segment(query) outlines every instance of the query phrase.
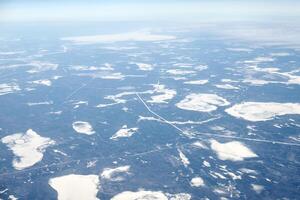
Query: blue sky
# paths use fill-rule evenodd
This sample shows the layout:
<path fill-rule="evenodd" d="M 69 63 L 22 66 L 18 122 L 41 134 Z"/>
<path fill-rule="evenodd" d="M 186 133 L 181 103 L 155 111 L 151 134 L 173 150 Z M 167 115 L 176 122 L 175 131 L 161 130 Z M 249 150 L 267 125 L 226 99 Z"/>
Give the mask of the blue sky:
<path fill-rule="evenodd" d="M 45 0 L 41 1 L 35 0 L 29 0 L 25 1 L 19 0 L 2 0 L 0 3 L 0 21 L 87 21 L 123 21 L 156 20 L 179 21 L 185 20 L 190 21 L 225 20 L 266 19 L 290 17 L 299 18 L 300 14 L 300 2 L 296 0 L 231 0 L 160 0 L 162 1 L 154 0 L 149 1 L 135 0 L 112 0 L 108 1 L 100 0 L 92 0 L 88 1 L 80 0 Z"/>

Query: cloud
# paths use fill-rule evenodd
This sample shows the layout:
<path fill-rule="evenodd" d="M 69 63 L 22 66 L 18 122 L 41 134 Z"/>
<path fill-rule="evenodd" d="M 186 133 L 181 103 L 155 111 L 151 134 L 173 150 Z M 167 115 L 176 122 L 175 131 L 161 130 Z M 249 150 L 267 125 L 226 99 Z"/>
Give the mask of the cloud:
<path fill-rule="evenodd" d="M 165 35 L 153 34 L 149 32 L 139 31 L 135 32 L 134 32 L 115 34 L 110 34 L 96 35 L 86 36 L 68 37 L 62 38 L 62 40 L 69 41 L 70 41 L 77 44 L 88 44 L 101 43 L 122 42 L 126 41 L 151 42 L 156 41 L 171 40 L 176 39 L 176 37 L 171 35 Z"/>

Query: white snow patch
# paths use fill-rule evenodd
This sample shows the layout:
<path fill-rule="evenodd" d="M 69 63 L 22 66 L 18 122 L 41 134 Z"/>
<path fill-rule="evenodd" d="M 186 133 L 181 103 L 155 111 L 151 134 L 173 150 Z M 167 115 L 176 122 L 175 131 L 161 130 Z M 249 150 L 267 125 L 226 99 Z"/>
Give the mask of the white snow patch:
<path fill-rule="evenodd" d="M 32 62 L 27 65 L 34 67 L 26 72 L 31 73 L 36 73 L 44 71 L 52 70 L 56 70 L 58 66 L 58 64 L 51 63 L 47 62 L 35 61 Z"/>
<path fill-rule="evenodd" d="M 137 65 L 140 70 L 145 71 L 149 71 L 153 70 L 153 66 L 151 64 L 143 63 L 133 63 Z"/>
<path fill-rule="evenodd" d="M 252 189 L 258 194 L 259 194 L 264 190 L 264 186 L 255 184 L 251 184 Z"/>
<path fill-rule="evenodd" d="M 206 65 L 199 65 L 193 68 L 198 71 L 202 71 L 208 69 L 208 66 Z"/>
<path fill-rule="evenodd" d="M 203 163 L 204 166 L 207 167 L 211 167 L 210 163 L 208 161 L 204 160 Z"/>
<path fill-rule="evenodd" d="M 202 178 L 200 177 L 196 177 L 192 178 L 192 179 L 190 183 L 192 187 L 199 187 L 204 186 L 204 182 Z"/>
<path fill-rule="evenodd" d="M 90 123 L 82 121 L 75 121 L 77 122 L 73 122 L 72 126 L 74 130 L 78 133 L 89 135 L 91 135 L 95 133 L 95 132 L 92 127 Z"/>
<path fill-rule="evenodd" d="M 87 168 L 95 167 L 97 162 L 97 160 L 90 160 L 92 161 L 88 161 L 86 165 Z"/>
<path fill-rule="evenodd" d="M 95 107 L 99 108 L 102 108 L 111 106 L 119 104 L 123 104 L 126 103 L 127 100 L 126 99 L 122 99 L 122 97 L 127 96 L 134 95 L 138 92 L 133 91 L 127 91 L 114 95 L 109 95 L 103 98 L 105 99 L 113 101 L 113 103 L 101 104 L 99 104 Z M 152 91 L 147 91 L 143 92 L 139 92 L 141 94 L 151 94 L 154 92 Z"/>
<path fill-rule="evenodd" d="M 218 84 L 214 86 L 218 87 L 216 88 L 231 90 L 237 90 L 240 88 L 229 84 Z"/>
<path fill-rule="evenodd" d="M 49 184 L 52 188 L 56 190 L 58 194 L 58 200 L 98 200 L 97 195 L 100 183 L 99 178 L 97 175 L 81 175 L 71 174 L 69 175 L 68 175 L 52 178 L 49 180 Z"/>
<path fill-rule="evenodd" d="M 167 196 L 163 193 L 160 191 L 140 191 L 136 192 L 126 191 L 121 193 L 120 193 L 114 196 L 111 200 L 135 200 L 139 199 L 158 200 L 168 200 Z"/>
<path fill-rule="evenodd" d="M 27 103 L 28 106 L 32 106 L 43 105 L 51 105 L 54 103 L 51 101 L 45 101 L 43 102 L 31 102 Z"/>
<path fill-rule="evenodd" d="M 71 103 L 75 106 L 73 108 L 75 109 L 80 107 L 82 105 L 86 105 L 87 106 L 88 105 L 88 101 L 77 101 L 73 103 Z"/>
<path fill-rule="evenodd" d="M 143 121 L 156 121 L 162 123 L 166 123 L 166 122 L 171 124 L 182 125 L 188 125 L 186 124 L 190 125 L 191 124 L 200 125 L 214 120 L 218 118 L 211 118 L 207 120 L 201 121 L 190 121 L 192 120 L 184 121 L 168 121 L 170 120 L 164 121 L 158 118 L 153 117 L 149 117 L 139 116 L 138 122 Z"/>
<path fill-rule="evenodd" d="M 184 84 L 199 85 L 203 85 L 209 82 L 207 81 L 209 80 L 205 79 L 203 80 L 197 80 L 185 81 Z"/>
<path fill-rule="evenodd" d="M 185 75 L 197 73 L 195 71 L 189 70 L 175 69 L 169 69 L 171 70 L 167 70 L 166 72 L 173 75 Z"/>
<path fill-rule="evenodd" d="M 125 76 L 121 73 L 117 72 L 108 74 L 104 75 L 101 75 L 100 78 L 110 80 L 120 80 L 124 79 Z"/>
<path fill-rule="evenodd" d="M 186 168 L 190 163 L 189 160 L 183 152 L 179 149 L 178 149 L 180 160 L 181 158 L 181 161 Z"/>
<path fill-rule="evenodd" d="M 137 127 L 133 128 L 128 128 L 127 125 L 123 125 L 121 129 L 117 131 L 114 135 L 110 137 L 110 139 L 115 140 L 117 140 L 119 138 L 126 137 L 130 137 L 135 133 L 139 130 L 138 129 Z"/>
<path fill-rule="evenodd" d="M 229 51 L 238 52 L 250 52 L 254 50 L 247 48 L 246 48 L 225 48 Z"/>
<path fill-rule="evenodd" d="M 281 57 L 290 56 L 291 54 L 287 52 L 279 52 L 275 53 L 271 53 L 270 55 L 276 57 Z"/>
<path fill-rule="evenodd" d="M 218 106 L 225 106 L 230 104 L 227 100 L 215 94 L 205 94 L 207 93 L 197 94 L 194 93 L 187 95 L 185 98 L 175 105 L 181 109 L 194 111 L 203 112 L 208 112 L 216 110 Z"/>
<path fill-rule="evenodd" d="M 254 63 L 255 64 L 267 62 L 273 62 L 275 59 L 271 57 L 257 57 L 253 60 L 247 60 L 243 62 L 248 63 Z"/>
<path fill-rule="evenodd" d="M 32 83 L 42 85 L 49 86 L 53 85 L 52 84 L 51 80 L 46 79 L 42 79 L 40 80 L 32 81 Z"/>
<path fill-rule="evenodd" d="M 9 52 L 0 52 L 1 57 L 3 55 L 7 56 L 19 54 L 23 54 L 26 52 L 24 51 L 18 51 L 12 52 L 13 51 Z"/>
<path fill-rule="evenodd" d="M 266 73 L 277 76 L 287 79 L 287 81 L 266 80 L 260 79 L 256 80 L 256 79 L 248 78 L 242 82 L 244 82 L 249 83 L 255 85 L 262 85 L 271 83 L 286 84 L 286 85 L 293 84 L 300 84 L 300 76 L 295 74 L 299 72 L 299 69 L 293 70 L 289 72 L 280 72 L 280 70 L 281 69 L 272 67 L 266 68 L 261 68 L 256 65 L 250 65 L 252 66 L 248 66 L 248 69 L 255 72 Z M 251 73 L 253 73 L 252 71 Z"/>
<path fill-rule="evenodd" d="M 99 67 L 93 66 L 75 65 L 77 66 L 72 66 L 68 69 L 71 69 L 77 71 L 95 71 L 100 69 Z"/>
<path fill-rule="evenodd" d="M 191 195 L 186 193 L 171 194 L 167 193 L 166 194 L 169 200 L 189 200 L 191 199 Z"/>
<path fill-rule="evenodd" d="M 0 194 L 3 194 L 7 192 L 9 190 L 6 188 L 2 190 L 0 190 Z"/>
<path fill-rule="evenodd" d="M 211 140 L 211 148 L 217 155 L 219 159 L 224 160 L 238 161 L 242 161 L 246 158 L 251 158 L 258 157 L 256 154 L 242 143 L 237 141 L 234 141 L 226 143 L 219 143 L 219 142 L 215 140 Z"/>
<path fill-rule="evenodd" d="M 207 149 L 207 147 L 204 143 L 200 141 L 195 141 L 197 142 L 192 143 L 192 146 L 203 149 Z"/>
<path fill-rule="evenodd" d="M 274 119 L 274 117 L 279 116 L 291 114 L 300 114 L 300 104 L 298 103 L 284 103 L 264 102 L 243 102 L 245 103 L 237 104 L 225 110 L 227 113 L 233 116 L 238 118 L 242 118 L 246 120 L 255 122 L 258 121 L 265 121 Z"/>
<path fill-rule="evenodd" d="M 123 179 L 123 177 L 122 176 L 118 176 L 118 174 L 123 173 L 128 173 L 130 169 L 130 166 L 128 165 L 124 165 L 126 166 L 122 166 L 115 168 L 105 168 L 101 174 L 101 178 L 104 179 L 106 179 L 112 181 L 122 181 Z"/>
<path fill-rule="evenodd" d="M 221 79 L 221 82 L 228 83 L 235 83 L 240 82 L 235 80 L 229 79 Z"/>
<path fill-rule="evenodd" d="M 1 139 L 2 143 L 6 144 L 12 151 L 15 156 L 13 160 L 13 167 L 18 170 L 21 170 L 32 166 L 42 160 L 43 156 L 43 152 L 45 151 L 48 146 L 55 144 L 55 141 L 51 140 L 50 138 L 44 137 L 43 137 L 39 135 L 31 129 L 28 129 L 25 134 L 21 133 L 17 133 L 15 134 L 9 135 Z"/>
<path fill-rule="evenodd" d="M 251 169 L 245 168 L 241 168 L 240 171 L 248 174 L 252 174 L 256 175 L 259 173 L 256 171 Z"/>
<path fill-rule="evenodd" d="M 104 62 L 103 67 L 100 68 L 101 70 L 112 71 L 114 70 L 113 65 L 109 63 L 105 63 Z"/>
<path fill-rule="evenodd" d="M 11 93 L 15 93 L 13 92 L 18 91 L 20 90 L 19 86 L 15 83 L 11 83 L 7 84 L 0 84 L 0 96 L 3 95 L 9 94 Z"/>
<path fill-rule="evenodd" d="M 118 194 L 114 196 L 111 200 L 139 200 L 137 199 L 144 200 L 190 200 L 192 195 L 184 193 L 172 194 L 164 193 L 161 191 L 139 191 L 135 192 L 129 191 L 125 191 L 123 192 Z"/>
<path fill-rule="evenodd" d="M 241 82 L 246 83 L 248 83 L 252 85 L 259 86 L 268 84 L 273 83 L 277 83 L 277 81 L 269 81 L 261 79 L 246 79 Z"/>
<path fill-rule="evenodd" d="M 17 200 L 18 198 L 13 195 L 9 195 L 8 198 L 10 200 Z"/>
<path fill-rule="evenodd" d="M 64 156 L 69 156 L 67 154 L 57 149 L 52 150 L 56 153 L 58 153 Z"/>
<path fill-rule="evenodd" d="M 153 93 L 158 93 L 158 95 L 151 96 L 151 100 L 149 100 L 146 102 L 153 103 L 168 103 L 167 100 L 169 100 L 173 98 L 177 93 L 175 90 L 169 89 L 164 86 L 166 85 L 158 84 L 154 84 L 153 86 L 154 88 Z"/>

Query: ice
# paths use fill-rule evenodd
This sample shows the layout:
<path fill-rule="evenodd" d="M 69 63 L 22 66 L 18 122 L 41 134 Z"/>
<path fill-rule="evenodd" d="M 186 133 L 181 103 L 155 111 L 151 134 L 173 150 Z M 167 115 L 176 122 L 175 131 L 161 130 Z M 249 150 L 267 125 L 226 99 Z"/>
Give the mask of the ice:
<path fill-rule="evenodd" d="M 192 178 L 192 179 L 190 183 L 192 187 L 199 187 L 204 186 L 204 182 L 202 178 L 200 177 L 196 177 Z"/>
<path fill-rule="evenodd" d="M 77 122 L 73 122 L 72 126 L 74 130 L 78 133 L 82 134 L 91 135 L 95 133 L 95 131 L 94 131 L 92 126 L 89 122 L 79 121 L 75 121 Z"/>
<path fill-rule="evenodd" d="M 253 158 L 258 157 L 252 150 L 247 147 L 242 143 L 237 141 L 234 141 L 226 143 L 219 143 L 219 142 L 215 140 L 211 140 L 211 148 L 217 155 L 219 159 L 224 160 L 238 161 L 242 161 L 247 158 Z"/>
<path fill-rule="evenodd" d="M 5 84 L 0 84 L 0 96 L 3 95 L 4 95 L 16 92 L 17 91 L 21 90 L 19 86 L 15 83 L 9 83 L 7 84 L 3 83 Z"/>
<path fill-rule="evenodd" d="M 138 129 L 137 127 L 132 128 L 128 128 L 127 125 L 123 125 L 121 129 L 116 132 L 116 133 L 109 139 L 116 140 L 120 138 L 126 137 L 130 137 L 139 130 Z"/>
<path fill-rule="evenodd" d="M 181 109 L 194 111 L 203 112 L 210 112 L 216 110 L 218 106 L 224 106 L 229 105 L 229 102 L 225 99 L 215 94 L 208 94 L 204 93 L 200 94 L 193 93 L 188 95 L 185 98 L 175 105 Z"/>
<path fill-rule="evenodd" d="M 130 169 L 130 166 L 128 165 L 123 165 L 125 166 L 121 166 L 116 168 L 105 168 L 101 174 L 101 179 L 104 179 L 112 181 L 122 181 L 123 179 L 123 178 L 120 174 L 120 173 L 124 173 L 128 174 Z"/>
<path fill-rule="evenodd" d="M 237 104 L 225 110 L 227 113 L 237 118 L 242 118 L 246 120 L 255 122 L 260 121 L 265 121 L 274 119 L 277 116 L 279 116 L 291 114 L 300 114 L 300 104 L 298 103 L 285 103 L 265 102 L 243 102 L 245 103 Z"/>
<path fill-rule="evenodd" d="M 5 137 L 1 139 L 2 143 L 6 144 L 12 151 L 15 156 L 13 160 L 13 167 L 18 170 L 22 170 L 26 168 L 30 167 L 37 163 L 41 161 L 43 157 L 43 154 L 48 146 L 55 144 L 55 141 L 51 140 L 50 138 L 44 137 L 41 136 L 31 129 L 28 129 L 25 134 L 23 133 L 18 133 L 6 136 Z"/>
<path fill-rule="evenodd" d="M 98 200 L 97 195 L 99 188 L 100 181 L 98 176 L 96 175 L 84 175 L 70 174 L 68 175 L 52 178 L 49 180 L 49 184 L 52 188 L 56 190 L 58 194 L 58 200 Z"/>

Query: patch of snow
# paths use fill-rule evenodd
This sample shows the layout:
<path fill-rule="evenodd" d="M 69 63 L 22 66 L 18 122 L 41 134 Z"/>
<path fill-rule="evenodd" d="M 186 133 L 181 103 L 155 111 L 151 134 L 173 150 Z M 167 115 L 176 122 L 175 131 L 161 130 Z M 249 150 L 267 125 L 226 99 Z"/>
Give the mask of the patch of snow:
<path fill-rule="evenodd" d="M 49 86 L 53 85 L 52 84 L 51 80 L 46 79 L 42 79 L 40 80 L 32 81 L 32 83 L 42 85 Z"/>
<path fill-rule="evenodd" d="M 209 80 L 205 79 L 203 80 L 199 80 L 185 81 L 184 84 L 199 85 L 203 85 L 209 82 L 207 81 Z"/>
<path fill-rule="evenodd" d="M 244 48 L 225 48 L 229 51 L 238 52 L 249 52 L 254 51 L 252 49 Z"/>
<path fill-rule="evenodd" d="M 51 70 L 56 70 L 58 66 L 58 64 L 49 63 L 49 62 L 34 61 L 30 63 L 27 65 L 34 67 L 26 72 L 30 73 L 35 73 Z"/>
<path fill-rule="evenodd" d="M 8 83 L 10 84 L 0 84 L 0 96 L 3 95 L 9 94 L 11 93 L 15 93 L 13 92 L 17 91 L 21 90 L 19 86 L 17 84 L 13 83 Z"/>
<path fill-rule="evenodd" d="M 158 95 L 151 96 L 151 100 L 146 101 L 148 102 L 151 103 L 168 103 L 167 100 L 169 100 L 173 98 L 177 93 L 175 90 L 169 89 L 166 88 L 165 85 L 159 84 L 155 84 L 153 85 L 154 89 L 153 91 L 155 94 L 158 93 Z"/>
<path fill-rule="evenodd" d="M 45 101 L 43 102 L 31 102 L 27 103 L 28 106 L 32 106 L 43 105 L 51 105 L 54 103 L 51 101 Z"/>
<path fill-rule="evenodd" d="M 49 180 L 49 184 L 52 188 L 56 190 L 58 194 L 58 200 L 98 200 L 97 195 L 99 188 L 100 181 L 98 176 L 96 175 L 83 175 L 72 174 L 68 175 L 52 178 Z"/>
<path fill-rule="evenodd" d="M 73 129 L 78 133 L 82 134 L 91 135 L 95 133 L 95 132 L 92 127 L 90 123 L 82 121 L 75 121 L 77 122 L 73 122 L 72 125 Z"/>
<path fill-rule="evenodd" d="M 210 112 L 216 110 L 218 106 L 225 106 L 230 104 L 227 100 L 215 94 L 207 94 L 205 93 L 201 94 L 196 94 L 194 93 L 187 95 L 185 98 L 175 105 L 181 109 L 194 111 L 203 112 Z"/>
<path fill-rule="evenodd" d="M 115 140 L 117 140 L 119 138 L 126 137 L 130 137 L 135 133 L 139 130 L 138 129 L 137 127 L 133 128 L 128 128 L 127 125 L 123 125 L 121 129 L 117 131 L 114 135 L 110 137 L 110 139 Z"/>
<path fill-rule="evenodd" d="M 18 198 L 13 195 L 9 195 L 8 198 L 10 200 L 17 200 Z"/>
<path fill-rule="evenodd" d="M 121 73 L 117 72 L 116 73 L 112 73 L 100 76 L 100 78 L 104 79 L 113 80 L 120 80 L 124 79 L 125 76 Z"/>
<path fill-rule="evenodd" d="M 209 162 L 204 160 L 203 163 L 203 165 L 207 167 L 211 167 L 210 163 Z"/>
<path fill-rule="evenodd" d="M 123 177 L 121 176 L 117 176 L 121 173 L 129 173 L 130 167 L 129 165 L 124 165 L 126 166 L 123 166 L 115 168 L 105 168 L 101 174 L 101 179 L 106 179 L 112 181 L 122 181 L 123 179 Z"/>
<path fill-rule="evenodd" d="M 204 182 L 202 178 L 200 177 L 196 177 L 192 178 L 192 179 L 190 183 L 192 187 L 199 187 L 204 186 Z"/>
<path fill-rule="evenodd" d="M 279 52 L 275 53 L 271 53 L 270 55 L 274 57 L 281 57 L 290 56 L 291 54 L 287 52 Z"/>
<path fill-rule="evenodd" d="M 149 71 L 153 70 L 153 65 L 145 63 L 133 63 L 137 65 L 140 70 L 145 71 Z"/>
<path fill-rule="evenodd" d="M 237 118 L 242 118 L 246 120 L 255 122 L 260 121 L 265 121 L 274 119 L 277 116 L 279 116 L 291 114 L 300 114 L 300 104 L 298 103 L 284 103 L 264 102 L 243 102 L 245 103 L 237 104 L 225 110 L 228 114 L 233 116 Z"/>
<path fill-rule="evenodd" d="M 219 159 L 224 160 L 238 161 L 242 161 L 247 158 L 251 158 L 258 157 L 256 154 L 242 143 L 237 141 L 234 141 L 226 143 L 219 143 L 219 142 L 215 140 L 211 140 L 211 148 L 217 155 Z"/>
<path fill-rule="evenodd" d="M 252 189 L 258 194 L 259 194 L 264 190 L 264 186 L 255 184 L 251 184 Z"/>
<path fill-rule="evenodd" d="M 191 70 L 187 70 L 177 69 L 169 69 L 171 70 L 167 70 L 166 72 L 173 75 L 182 75 L 195 74 L 196 72 Z"/>
<path fill-rule="evenodd" d="M 190 163 L 189 160 L 183 152 L 179 149 L 178 150 L 179 156 L 181 160 L 181 161 L 186 168 Z"/>
<path fill-rule="evenodd" d="M 224 84 L 220 85 L 222 84 L 219 84 L 215 85 L 217 88 L 231 90 L 237 90 L 240 88 L 229 84 Z"/>
<path fill-rule="evenodd" d="M 160 191 L 139 191 L 135 192 L 129 191 L 125 191 L 123 192 L 118 194 L 114 196 L 111 200 L 139 200 L 137 199 L 144 200 L 189 200 L 191 199 L 191 195 L 185 193 L 181 193 L 175 194 L 164 193 Z"/>
<path fill-rule="evenodd" d="M 12 151 L 15 156 L 13 160 L 13 167 L 18 170 L 21 170 L 32 166 L 42 160 L 44 151 L 45 151 L 48 146 L 55 144 L 55 141 L 51 140 L 50 138 L 44 137 L 43 137 L 39 135 L 31 129 L 28 129 L 25 134 L 21 133 L 17 133 L 15 134 L 9 135 L 1 139 L 2 143 L 6 144 Z"/>

